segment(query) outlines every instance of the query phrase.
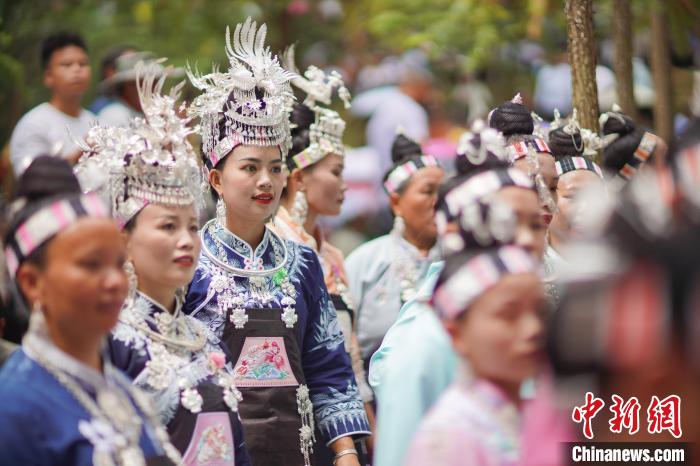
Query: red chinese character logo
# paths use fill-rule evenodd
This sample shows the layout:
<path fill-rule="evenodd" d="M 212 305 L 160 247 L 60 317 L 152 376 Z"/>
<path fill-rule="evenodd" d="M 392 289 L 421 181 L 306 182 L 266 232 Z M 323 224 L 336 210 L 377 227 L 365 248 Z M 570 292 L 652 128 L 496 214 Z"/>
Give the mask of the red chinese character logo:
<path fill-rule="evenodd" d="M 622 398 L 617 395 L 612 395 L 613 404 L 610 407 L 610 411 L 614 414 L 613 418 L 609 420 L 610 431 L 614 433 L 621 433 L 623 428 L 627 429 L 630 435 L 636 434 L 639 430 L 639 415 L 641 407 L 638 398 L 632 397 L 625 402 Z"/>
<path fill-rule="evenodd" d="M 662 400 L 654 395 L 647 410 L 648 422 L 648 433 L 660 433 L 667 429 L 675 438 L 680 438 L 682 434 L 680 409 L 681 401 L 680 397 L 676 395 L 670 395 Z"/>
<path fill-rule="evenodd" d="M 583 433 L 586 438 L 593 439 L 592 420 L 600 410 L 604 407 L 605 403 L 602 399 L 596 398 L 591 392 L 587 392 L 584 405 L 574 407 L 572 414 L 572 420 L 577 423 L 583 422 Z"/>

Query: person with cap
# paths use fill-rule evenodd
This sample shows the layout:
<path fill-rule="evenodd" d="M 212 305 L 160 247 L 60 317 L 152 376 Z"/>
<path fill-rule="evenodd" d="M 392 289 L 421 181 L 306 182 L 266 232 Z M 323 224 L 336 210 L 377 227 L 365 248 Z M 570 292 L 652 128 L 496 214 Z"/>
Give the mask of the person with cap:
<path fill-rule="evenodd" d="M 232 367 L 218 348 L 210 343 L 208 330 L 201 322 L 182 312 L 186 287 L 192 279 L 201 247 L 198 231 L 198 205 L 203 193 L 203 179 L 196 153 L 186 138 L 192 131 L 177 113 L 178 86 L 167 95 L 161 94 L 166 77 L 143 64 L 136 66 L 139 99 L 146 117 L 133 120 L 128 128 L 93 127 L 86 139 L 85 153 L 75 169 L 85 187 L 101 193 L 109 200 L 126 242 L 127 258 L 125 269 L 129 278 L 130 290 L 117 324 L 108 341 L 109 353 L 113 364 L 134 380 L 134 385 L 151 396 L 160 419 L 166 425 L 174 445 L 184 456 L 184 464 L 196 464 L 196 459 L 202 457 L 239 466 L 251 464 L 245 447 L 241 423 L 237 411 L 241 396 L 235 385 Z"/>
<path fill-rule="evenodd" d="M 422 153 L 421 146 L 403 134 L 397 134 L 392 149 L 393 166 L 384 175 L 384 187 L 389 196 L 394 219 L 394 227 L 390 233 L 363 244 L 352 252 L 345 261 L 352 301 L 355 306 L 359 342 L 363 359 L 367 361 L 379 346 L 385 333 L 394 322 L 402 305 L 414 296 L 420 283 L 432 262 L 438 260 L 437 232 L 434 217 L 437 195 L 444 176 L 444 170 L 433 156 Z"/>
<path fill-rule="evenodd" d="M 81 466 L 110 464 L 121 465 L 145 464 L 149 461 L 172 465 L 180 464 L 181 458 L 152 409 L 150 400 L 132 387 L 129 379 L 111 364 L 108 356 L 103 352 L 106 337 L 117 322 L 128 288 L 127 279 L 123 267 L 126 255 L 121 233 L 102 202 L 94 195 L 84 195 L 67 161 L 51 156 L 40 156 L 34 160 L 18 182 L 14 212 L 4 239 L 6 257 L 13 280 L 32 311 L 29 331 L 24 336 L 21 349 L 15 352 L 0 370 L 0 420 L 0 463 L 4 465 L 46 465 L 67 464 Z"/>
<path fill-rule="evenodd" d="M 41 104 L 31 110 L 20 119 L 13 131 L 10 139 L 9 154 L 15 176 L 19 177 L 29 165 L 33 159 L 43 154 L 60 156 L 75 164 L 81 153 L 72 138 L 82 137 L 87 133 L 96 116 L 81 106 L 81 100 L 90 86 L 91 72 L 87 47 L 82 37 L 74 33 L 63 32 L 50 35 L 41 43 L 41 63 L 43 71 L 43 84 L 52 92 L 49 101 Z"/>
<path fill-rule="evenodd" d="M 461 365 L 451 385 L 442 394 L 420 425 L 406 456 L 405 465 L 470 465 L 517 464 L 520 456 L 521 385 L 536 374 L 542 361 L 541 354 L 545 326 L 543 317 L 546 301 L 539 273 L 539 265 L 530 252 L 511 244 L 515 232 L 486 220 L 493 206 L 481 211 L 483 215 L 470 216 L 460 222 L 460 234 L 484 247 L 467 248 L 448 257 L 437 281 L 431 300 L 436 313 L 447 333 Z"/>
<path fill-rule="evenodd" d="M 135 52 L 138 50 L 132 46 L 124 45 L 110 49 L 102 58 L 100 66 L 101 73 L 100 80 L 103 81 L 113 76 L 116 72 L 116 62 L 119 57 L 128 52 Z M 90 104 L 89 109 L 91 111 L 95 114 L 99 114 L 101 110 L 113 102 L 115 98 L 108 88 L 105 92 L 99 92 L 94 101 Z"/>
<path fill-rule="evenodd" d="M 432 264 L 416 297 L 403 306 L 397 320 L 387 332 L 380 347 L 372 356 L 368 378 L 375 391 L 378 403 L 378 419 L 375 461 L 377 466 L 399 464 L 404 460 L 408 447 L 421 419 L 453 380 L 457 365 L 457 357 L 451 348 L 449 339 L 429 302 L 437 279 L 444 265 L 443 261 Z M 463 215 L 466 222 L 477 216 L 487 215 L 490 224 L 502 223 L 505 227 L 495 230 L 515 232 L 514 242 L 529 250 L 536 261 L 540 261 L 544 247 L 545 227 L 540 216 L 538 198 L 531 180 L 526 174 L 514 168 L 509 168 L 503 137 L 495 130 L 478 121 L 461 138 L 456 159 L 458 175 L 447 181 L 441 190 L 437 206 L 438 237 L 443 256 L 448 256 L 464 248 L 480 247 L 474 238 L 459 234 Z"/>
<path fill-rule="evenodd" d="M 324 236 L 318 221 L 321 216 L 338 216 L 343 203 L 346 187 L 343 177 L 346 155 L 342 138 L 346 124 L 338 113 L 329 107 L 335 88 L 347 109 L 350 104 L 350 95 L 339 74 L 335 72 L 327 73 L 311 65 L 302 77 L 294 64 L 294 48 L 290 47 L 284 55 L 285 68 L 297 74 L 292 80 L 292 84 L 306 94 L 303 103 L 295 103 L 292 109 L 290 120 L 292 124 L 292 147 L 287 157 L 288 180 L 281 203 L 274 220 L 274 229 L 286 238 L 308 246 L 316 252 L 323 269 L 325 282 L 336 312 L 345 340 L 345 348 L 351 358 L 359 390 L 371 425 L 374 421 L 373 392 L 367 383 L 356 334 L 354 308 L 349 290 L 342 252 L 327 241 Z"/>
<path fill-rule="evenodd" d="M 182 76 L 183 72 L 181 69 L 171 68 L 167 70 L 161 65 L 160 60 L 154 59 L 153 53 L 136 51 L 128 49 L 115 59 L 113 73 L 98 84 L 97 89 L 99 93 L 112 95 L 114 100 L 99 111 L 98 116 L 101 123 L 113 127 L 128 127 L 133 118 L 143 116 L 143 112 L 138 93 L 138 84 L 136 76 L 136 67 L 139 62 L 145 62 L 153 71 L 149 71 L 159 76 L 166 75 L 172 77 Z"/>
<path fill-rule="evenodd" d="M 198 117 L 204 161 L 209 171 L 209 182 L 217 197 L 217 216 L 205 224 L 200 233 L 203 251 L 187 295 L 184 311 L 205 323 L 213 333 L 214 340 L 233 363 L 236 383 L 244 398 L 239 405 L 247 446 L 254 465 L 309 466 L 313 460 L 316 425 L 321 435 L 320 439 L 334 452 L 334 463 L 339 466 L 359 466 L 353 439 L 370 434 L 367 419 L 334 307 L 325 284 L 323 270 L 315 253 L 309 248 L 281 237 L 267 225 L 277 210 L 286 180 L 284 171 L 285 159 L 291 145 L 289 117 L 293 96 L 289 82 L 293 74 L 285 71 L 263 42 L 268 28 L 249 19 L 237 25 L 232 37 L 227 31 L 226 50 L 230 68 L 205 75 L 190 72 L 189 77 L 195 87 L 203 91 L 193 102 L 189 110 L 191 115 Z"/>

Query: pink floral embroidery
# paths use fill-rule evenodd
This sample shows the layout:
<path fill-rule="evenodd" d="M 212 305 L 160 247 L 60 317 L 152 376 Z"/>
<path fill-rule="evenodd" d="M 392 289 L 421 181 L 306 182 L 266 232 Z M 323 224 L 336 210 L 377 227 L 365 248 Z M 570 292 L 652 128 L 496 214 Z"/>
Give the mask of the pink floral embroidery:
<path fill-rule="evenodd" d="M 245 341 L 238 361 L 234 370 L 237 386 L 293 386 L 298 385 L 288 361 L 283 338 L 279 337 L 247 337 Z"/>

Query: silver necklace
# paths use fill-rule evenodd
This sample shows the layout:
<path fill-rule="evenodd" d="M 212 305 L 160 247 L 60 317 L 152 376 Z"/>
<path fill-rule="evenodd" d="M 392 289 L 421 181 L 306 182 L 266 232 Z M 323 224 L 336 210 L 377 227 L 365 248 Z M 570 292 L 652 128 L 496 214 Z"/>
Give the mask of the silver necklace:
<path fill-rule="evenodd" d="M 215 381 L 223 390 L 223 398 L 228 407 L 235 413 L 238 408 L 238 404 L 242 399 L 242 395 L 235 385 L 233 375 L 229 374 L 223 362 L 223 353 L 219 359 L 212 353 L 205 353 L 203 349 L 207 340 L 206 329 L 196 329 L 191 327 L 186 316 L 181 313 L 181 301 L 176 302 L 176 312 L 172 315 L 164 309 L 153 319 L 136 309 L 137 306 L 151 306 L 149 300 L 137 294 L 120 316 L 120 321 L 140 332 L 150 358 L 146 364 L 144 376 L 147 384 L 157 390 L 163 390 L 175 382 L 180 392 L 180 402 L 184 408 L 196 414 L 202 411 L 203 399 L 196 387 L 196 382 L 178 374 L 182 374 L 192 363 L 207 365 L 204 369 L 209 376 L 215 376 Z M 195 335 L 191 340 L 180 336 L 174 338 L 154 331 L 146 324 L 146 318 L 154 323 L 160 332 L 168 331 L 175 327 L 177 332 L 181 335 Z M 205 361 L 200 361 L 201 356 L 208 356 Z"/>
<path fill-rule="evenodd" d="M 61 369 L 53 365 L 31 341 L 25 340 L 23 344 L 33 359 L 53 376 L 86 410 L 90 415 L 91 421 L 80 420 L 79 430 L 93 445 L 93 465 L 98 466 L 146 466 L 146 461 L 140 443 L 142 420 L 137 414 L 127 394 L 131 396 L 141 412 L 147 417 L 168 458 L 175 464 L 180 464 L 182 459 L 177 449 L 173 446 L 165 429 L 156 418 L 149 406 L 150 401 L 145 399 L 126 384 L 115 384 L 115 388 L 97 389 L 96 403 L 84 389 Z"/>
<path fill-rule="evenodd" d="M 283 308 L 281 319 L 285 324 L 287 328 L 293 328 L 298 319 L 295 308 L 296 302 L 296 289 L 289 279 L 285 266 L 288 259 L 288 250 L 284 241 L 275 232 L 269 231 L 282 246 L 283 250 L 283 257 L 278 251 L 275 240 L 272 244 L 275 258 L 275 266 L 269 269 L 262 269 L 262 264 L 257 264 L 258 269 L 253 269 L 253 263 L 248 264 L 245 268 L 236 267 L 228 263 L 226 252 L 218 239 L 211 230 L 216 218 L 206 223 L 200 232 L 204 253 L 221 271 L 213 276 L 210 285 L 217 293 L 217 299 L 219 310 L 222 315 L 230 314 L 229 319 L 237 329 L 243 329 L 249 318 L 245 310 L 246 298 L 244 291 L 238 291 L 235 281 L 236 276 L 247 278 L 249 282 L 248 290 L 249 298 L 266 306 L 273 300 L 273 296 L 267 291 L 269 281 L 283 292 L 284 296 L 281 301 Z M 218 254 L 211 253 L 205 241 L 205 230 L 209 230 L 211 236 L 217 248 Z"/>

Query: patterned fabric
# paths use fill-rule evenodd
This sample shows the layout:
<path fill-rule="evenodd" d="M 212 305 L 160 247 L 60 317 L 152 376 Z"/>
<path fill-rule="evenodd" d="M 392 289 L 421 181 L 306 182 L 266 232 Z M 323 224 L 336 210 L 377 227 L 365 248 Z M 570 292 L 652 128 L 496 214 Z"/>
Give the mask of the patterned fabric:
<path fill-rule="evenodd" d="M 555 163 L 557 174 L 560 176 L 570 171 L 577 170 L 588 170 L 594 172 L 602 179 L 603 177 L 602 172 L 599 166 L 587 158 L 580 156 L 566 156 L 564 157 L 559 157 Z"/>
<path fill-rule="evenodd" d="M 17 229 L 5 248 L 7 263 L 10 274 L 14 276 L 21 262 L 35 250 L 50 238 L 83 216 L 89 216 L 97 218 L 106 218 L 108 214 L 106 207 L 96 195 L 90 194 L 58 200 L 40 209 L 27 218 Z"/>
<path fill-rule="evenodd" d="M 552 153 L 551 151 L 546 143 L 543 139 L 534 137 L 536 138 L 531 138 L 520 141 L 507 146 L 507 151 L 510 161 L 514 162 L 526 156 L 529 152 L 529 148 L 531 148 L 536 152 Z"/>
<path fill-rule="evenodd" d="M 274 229 L 285 238 L 306 245 L 316 252 L 323 270 L 325 283 L 329 294 L 340 296 L 348 309 L 354 309 L 348 286 L 348 281 L 345 270 L 343 253 L 325 240 L 319 230 L 315 236 L 307 233 L 303 226 L 297 224 L 291 217 L 286 209 L 281 205 L 275 218 Z M 345 339 L 345 348 L 351 357 L 353 369 L 360 393 L 363 401 L 367 403 L 373 401 L 373 393 L 367 382 L 361 355 L 352 319 L 347 311 L 347 316 L 343 317 L 342 312 L 338 317 Z"/>
<path fill-rule="evenodd" d="M 384 187 L 388 193 L 393 193 L 400 189 L 411 177 L 415 173 L 419 170 L 426 167 L 439 167 L 441 166 L 437 159 L 430 155 L 424 155 L 416 159 L 411 160 L 397 167 L 388 175 L 387 179 L 384 183 Z"/>
<path fill-rule="evenodd" d="M 92 466 L 95 438 L 85 427 L 81 430 L 78 425 L 88 425 L 91 417 L 77 399 L 45 369 L 28 356 L 24 349 L 20 349 L 11 356 L 0 371 L 0 395 L 3 401 L 0 406 L 0 465 L 23 465 L 46 466 L 59 465 Z M 162 455 L 157 442 L 149 434 L 150 429 L 143 429 L 141 433 L 140 446 L 146 458 Z M 106 379 L 86 366 L 80 365 L 81 369 L 91 374 L 96 381 Z M 95 397 L 95 389 L 82 384 L 91 395 Z M 126 376 L 114 370 L 114 375 L 126 381 Z M 74 366 L 79 363 L 71 358 Z"/>
<path fill-rule="evenodd" d="M 423 421 L 409 450 L 405 464 L 409 466 L 455 466 L 468 464 L 472 466 L 509 466 L 518 464 L 520 452 L 519 432 L 520 428 L 520 414 L 515 406 L 499 388 L 484 380 L 468 381 L 457 379 L 441 397 L 435 406 Z"/>
<path fill-rule="evenodd" d="M 161 359 L 161 365 L 164 363 L 171 369 L 166 372 L 152 364 L 153 357 L 162 358 L 163 354 L 152 354 L 164 346 L 160 344 L 152 344 L 143 332 L 123 322 L 126 312 L 154 318 L 146 323 L 152 331 L 158 332 L 157 327 L 152 322 L 157 320 L 160 314 L 169 312 L 144 295 L 138 292 L 134 307 L 122 310 L 122 317 L 109 336 L 107 346 L 112 363 L 127 374 L 133 381 L 134 385 L 150 395 L 162 422 L 167 425 L 170 431 L 178 427 L 171 424 L 182 401 L 180 385 L 195 387 L 204 385 L 215 386 L 218 375 L 211 372 L 209 354 L 219 350 L 218 346 L 207 343 L 202 350 L 192 353 L 188 351 L 170 351 L 166 359 Z M 245 447 L 242 427 L 237 415 L 229 416 L 224 412 L 232 439 L 229 445 L 235 454 L 235 466 L 243 466 L 251 463 Z M 187 338 L 192 339 L 195 332 L 208 331 L 202 323 L 190 316 L 180 315 L 179 318 L 187 320 Z M 232 372 L 231 363 L 226 364 L 228 371 Z M 216 387 L 217 392 L 222 390 Z M 230 425 L 229 419 L 234 423 Z"/>
<path fill-rule="evenodd" d="M 263 269 L 270 269 L 276 266 L 275 255 L 286 246 L 288 252 L 285 267 L 287 276 L 296 290 L 296 312 L 298 319 L 295 325 L 301 349 L 303 370 L 311 395 L 317 424 L 328 442 L 342 436 L 358 434 L 369 434 L 368 423 L 362 402 L 357 394 L 356 384 L 349 358 L 343 347 L 343 335 L 338 325 L 335 310 L 329 298 L 323 279 L 323 273 L 315 253 L 307 247 L 285 240 L 280 240 L 267 229 L 262 241 L 255 249 L 227 230 L 219 226 L 212 231 L 205 230 L 203 247 L 215 252 L 218 243 L 223 245 L 228 263 L 232 266 L 242 268 L 249 262 Z M 217 302 L 218 293 L 212 285 L 212 277 L 218 273 L 218 268 L 204 253 L 200 258 L 197 270 L 188 292 L 184 311 L 204 323 L 211 332 L 211 341 L 216 344 L 231 358 L 229 351 L 221 340 L 226 325 L 232 325 L 227 316 L 221 314 Z M 256 291 L 252 289 L 248 278 L 236 276 L 235 281 L 235 293 L 243 298 L 244 307 L 258 308 L 262 307 L 281 308 L 281 302 L 285 295 L 274 282 L 272 277 L 266 277 Z M 258 297 L 261 292 L 271 300 L 262 306 Z"/>

